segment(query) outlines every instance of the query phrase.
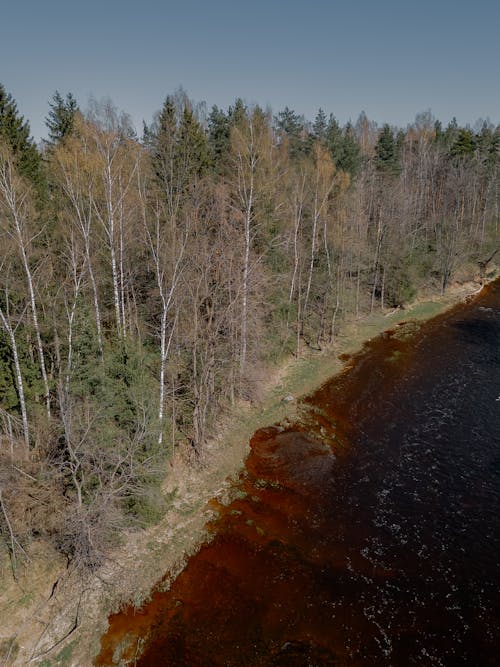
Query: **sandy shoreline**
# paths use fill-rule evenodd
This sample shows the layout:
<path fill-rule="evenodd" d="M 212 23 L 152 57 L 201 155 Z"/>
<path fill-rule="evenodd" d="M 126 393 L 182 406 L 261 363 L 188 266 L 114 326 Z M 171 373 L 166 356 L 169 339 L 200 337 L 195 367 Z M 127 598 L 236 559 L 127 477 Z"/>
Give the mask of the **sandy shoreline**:
<path fill-rule="evenodd" d="M 127 533 L 107 564 L 90 579 L 83 581 L 75 574 L 67 573 L 63 559 L 42 549 L 21 575 L 17 584 L 8 580 L 11 575 L 6 561 L 1 563 L 2 599 L 0 606 L 0 665 L 73 665 L 81 667 L 92 664 L 92 657 L 99 653 L 101 635 L 106 631 L 108 613 L 131 601 L 139 605 L 168 571 L 171 580 L 181 571 L 189 557 L 207 538 L 206 523 L 214 514 L 209 501 L 230 502 L 232 481 L 236 479 L 249 449 L 249 440 L 257 429 L 287 419 L 292 420 L 300 407 L 300 397 L 307 395 L 341 370 L 345 364 L 338 357 L 352 354 L 361 349 L 364 342 L 404 320 L 425 321 L 480 291 L 479 283 L 471 281 L 453 285 L 444 296 L 423 295 L 413 304 L 402 310 L 375 314 L 345 323 L 333 347 L 320 352 L 308 351 L 301 359 L 292 359 L 269 373 L 258 405 L 240 404 L 224 417 L 217 439 L 209 443 L 200 466 L 191 467 L 178 453 L 169 471 L 164 489 L 171 499 L 169 510 L 159 524 L 144 531 Z"/>

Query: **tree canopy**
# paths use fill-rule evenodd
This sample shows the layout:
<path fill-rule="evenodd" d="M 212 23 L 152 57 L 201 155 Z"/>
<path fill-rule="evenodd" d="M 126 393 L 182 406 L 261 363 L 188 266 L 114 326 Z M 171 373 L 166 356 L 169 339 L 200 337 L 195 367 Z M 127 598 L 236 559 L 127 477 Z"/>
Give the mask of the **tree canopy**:
<path fill-rule="evenodd" d="M 368 313 L 406 305 L 420 289 L 445 291 L 453 279 L 476 274 L 485 279 L 499 250 L 500 128 L 485 122 L 475 129 L 452 122 L 444 129 L 426 112 L 406 128 L 378 127 L 363 114 L 353 126 L 320 109 L 312 124 L 287 106 L 273 118 L 271 112 L 238 99 L 226 109 L 214 106 L 207 118 L 182 90 L 167 97 L 139 142 L 127 113 L 120 113 L 110 100 L 93 103 L 82 113 L 72 95 L 53 94 L 47 118 L 49 140 L 42 148 L 43 160 L 12 97 L 0 85 L 0 439 L 7 444 L 0 457 L 2 486 L 0 533 L 10 554 L 23 554 L 34 535 L 41 536 L 83 569 L 101 565 L 122 528 L 147 525 L 159 518 L 170 500 L 161 493 L 172 456 L 199 461 L 223 414 L 241 402 L 257 399 L 260 381 L 272 364 L 308 349 L 322 350 L 334 344 L 344 322 Z"/>

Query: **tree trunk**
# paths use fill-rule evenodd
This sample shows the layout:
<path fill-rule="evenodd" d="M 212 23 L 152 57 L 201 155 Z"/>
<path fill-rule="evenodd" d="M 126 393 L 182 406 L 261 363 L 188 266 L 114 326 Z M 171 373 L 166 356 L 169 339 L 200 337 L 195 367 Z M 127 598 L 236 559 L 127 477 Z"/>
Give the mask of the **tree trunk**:
<path fill-rule="evenodd" d="M 29 428 L 23 381 L 15 333 L 9 318 L 8 312 L 5 314 L 0 307 L 0 320 L 9 337 L 14 361 L 17 388 L 22 418 L 24 439 L 26 454 L 29 452 Z M 8 305 L 8 297 L 6 293 L 6 300 Z"/>

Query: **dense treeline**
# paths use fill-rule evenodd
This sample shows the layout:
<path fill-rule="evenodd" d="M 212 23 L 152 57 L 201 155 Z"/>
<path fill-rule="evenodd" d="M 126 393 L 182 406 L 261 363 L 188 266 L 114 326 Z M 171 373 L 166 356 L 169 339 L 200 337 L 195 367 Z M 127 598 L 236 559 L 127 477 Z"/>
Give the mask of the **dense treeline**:
<path fill-rule="evenodd" d="M 120 527 L 154 521 L 166 504 L 160 490 L 168 459 L 179 445 L 199 455 L 223 407 L 254 397 L 260 372 L 274 359 L 332 343 L 345 316 L 404 305 L 423 286 L 444 291 L 458 269 L 469 266 L 484 275 L 498 244 L 500 128 L 485 123 L 477 132 L 452 122 L 445 129 L 426 112 L 404 131 L 371 123 L 364 114 L 344 127 L 320 110 L 312 125 L 287 108 L 276 116 L 238 100 L 227 111 L 214 107 L 207 117 L 181 93 L 168 97 L 162 109 L 139 141 L 126 115 L 119 115 L 110 103 L 95 104 L 83 115 L 72 96 L 54 95 L 47 120 L 49 139 L 37 149 L 12 97 L 0 85 L 0 529 L 14 566 L 33 535 L 51 540 L 73 562 L 91 567 L 99 564 Z"/>

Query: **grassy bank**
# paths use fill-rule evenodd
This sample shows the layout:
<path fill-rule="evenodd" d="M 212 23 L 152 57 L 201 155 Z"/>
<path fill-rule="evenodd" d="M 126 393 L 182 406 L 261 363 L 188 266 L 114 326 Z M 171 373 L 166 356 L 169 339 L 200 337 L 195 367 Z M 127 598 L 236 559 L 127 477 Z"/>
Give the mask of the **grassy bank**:
<path fill-rule="evenodd" d="M 80 666 L 90 665 L 94 654 L 98 654 L 100 636 L 106 630 L 108 613 L 131 599 L 137 605 L 148 596 L 152 588 L 165 573 L 169 573 L 163 587 L 181 570 L 189 556 L 197 550 L 206 537 L 206 522 L 215 514 L 208 501 L 216 497 L 220 502 L 229 502 L 233 483 L 242 467 L 251 437 L 258 428 L 295 417 L 301 397 L 309 393 L 342 369 L 343 363 L 338 357 L 359 351 L 365 341 L 404 320 L 423 321 L 435 316 L 479 289 L 478 283 L 468 282 L 454 285 L 444 297 L 423 296 L 406 309 L 375 314 L 347 322 L 332 347 L 322 351 L 306 350 L 300 359 L 292 359 L 270 370 L 258 403 L 252 405 L 242 403 L 226 414 L 217 437 L 208 444 L 203 460 L 194 466 L 180 450 L 171 464 L 164 491 L 169 498 L 169 509 L 159 524 L 144 531 L 126 534 L 110 560 L 93 578 L 82 581 L 80 576 L 65 569 L 65 563 L 44 548 L 20 569 L 17 583 L 12 580 L 7 559 L 1 563 L 2 584 L 0 610 L 0 663 L 9 665 Z"/>

